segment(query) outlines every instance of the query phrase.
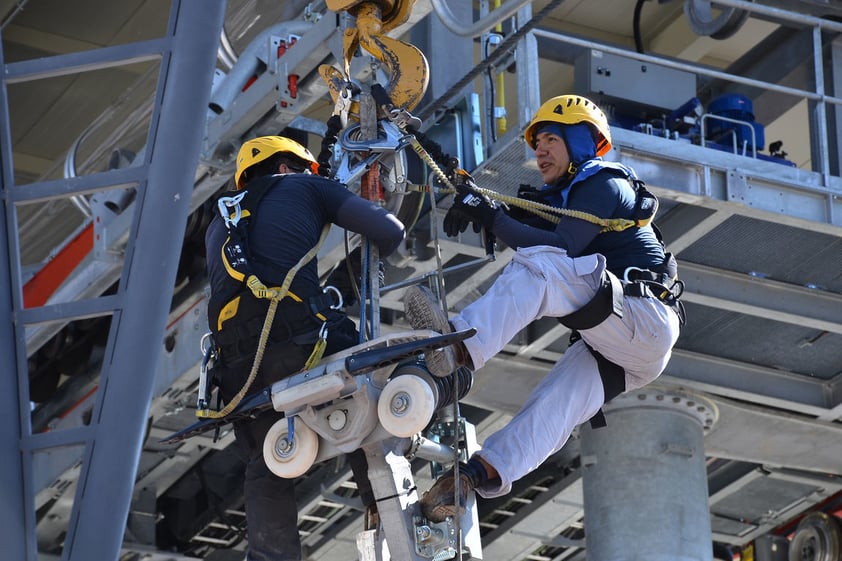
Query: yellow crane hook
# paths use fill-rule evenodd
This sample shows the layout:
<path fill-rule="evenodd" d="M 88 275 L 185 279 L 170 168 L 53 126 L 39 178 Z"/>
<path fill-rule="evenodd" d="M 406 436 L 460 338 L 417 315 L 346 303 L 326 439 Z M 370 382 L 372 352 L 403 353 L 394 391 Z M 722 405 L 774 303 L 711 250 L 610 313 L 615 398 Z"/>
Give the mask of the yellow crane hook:
<path fill-rule="evenodd" d="M 390 37 L 385 34 L 407 20 L 415 0 L 327 0 L 327 7 L 334 11 L 346 11 L 356 17 L 356 27 L 346 29 L 343 38 L 343 71 L 329 65 L 320 65 L 319 72 L 327 84 L 334 103 L 342 96 L 350 83 L 350 61 L 359 46 L 383 64 L 390 77 L 385 89 L 395 106 L 410 111 L 417 106 L 426 91 L 429 78 L 429 68 L 426 58 L 420 49 L 408 43 Z M 358 102 L 353 101 L 349 113 L 358 118 L 359 112 Z"/>

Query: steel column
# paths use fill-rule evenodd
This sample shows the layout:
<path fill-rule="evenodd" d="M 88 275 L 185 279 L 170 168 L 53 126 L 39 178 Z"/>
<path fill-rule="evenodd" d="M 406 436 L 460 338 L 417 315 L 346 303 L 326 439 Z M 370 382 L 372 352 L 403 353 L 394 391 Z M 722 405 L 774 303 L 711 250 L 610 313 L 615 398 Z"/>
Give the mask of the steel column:
<path fill-rule="evenodd" d="M 523 130 L 531 120 L 543 101 L 540 86 L 537 40 L 533 33 L 528 33 L 519 43 L 515 55 L 516 64 L 518 71 L 518 112 L 516 126 L 518 131 Z M 517 16 L 518 26 L 522 26 L 533 18 L 531 4 L 520 9 Z M 548 98 L 559 94 L 552 92 L 546 96 Z"/>
<path fill-rule="evenodd" d="M 3 545 L 3 556 L 10 559 L 35 560 L 36 554 L 34 505 L 31 490 L 31 458 L 22 451 L 21 442 L 31 431 L 28 403 L 27 365 L 23 329 L 13 312 L 22 306 L 21 279 L 16 206 L 10 202 L 13 195 L 14 183 L 10 121 L 6 80 L 0 79 L 0 197 L 4 206 L 0 216 L 0 265 L 3 269 L 0 279 L 0 317 L 9 319 L 0 323 L 0 356 L 5 357 L 0 373 L 3 390 L 0 394 L 0 423 L 5 429 L 0 432 L 0 455 L 3 459 L 0 470 L 0 515 L 0 541 Z M 6 74 L 1 40 L 0 42 L 0 78 Z"/>
<path fill-rule="evenodd" d="M 705 429 L 712 427 L 716 417 L 716 407 L 704 398 L 671 390 L 663 391 L 654 388 L 634 391 L 618 398 L 605 407 L 607 427 L 596 429 L 583 426 L 581 443 L 587 556 L 589 561 L 710 561 L 712 557 L 711 530 L 703 440 Z"/>

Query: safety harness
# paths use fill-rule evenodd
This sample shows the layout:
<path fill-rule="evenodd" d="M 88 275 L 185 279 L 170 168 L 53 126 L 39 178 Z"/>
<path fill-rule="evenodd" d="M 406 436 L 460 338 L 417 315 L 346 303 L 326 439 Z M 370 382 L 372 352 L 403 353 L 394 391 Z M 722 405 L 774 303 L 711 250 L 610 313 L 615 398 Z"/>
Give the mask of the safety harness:
<path fill-rule="evenodd" d="M 581 339 L 580 331 L 598 326 L 612 315 L 623 317 L 623 296 L 656 298 L 675 311 L 682 326 L 686 317 L 683 304 L 679 299 L 683 291 L 683 282 L 677 279 L 677 263 L 672 253 L 666 253 L 665 263 L 653 270 L 644 270 L 633 267 L 627 268 L 624 274 L 624 283 L 614 274 L 606 269 L 603 273 L 602 281 L 594 297 L 583 306 L 574 312 L 557 319 L 561 324 L 571 329 L 570 346 Z M 622 367 L 607 359 L 600 353 L 585 342 L 587 347 L 596 360 L 603 385 L 605 403 L 625 391 L 625 373 Z M 596 428 L 607 425 L 601 408 L 591 420 L 591 426 Z M 661 233 L 653 226 L 659 241 L 663 244 Z"/>
<path fill-rule="evenodd" d="M 631 219 L 624 220 L 623 227 L 611 228 L 603 227 L 603 233 L 607 231 L 619 231 L 632 227 L 640 227 L 651 226 L 665 254 L 665 261 L 660 265 L 647 270 L 629 266 L 623 273 L 623 282 L 614 274 L 609 271 L 605 272 L 601 285 L 593 299 L 578 310 L 559 319 L 562 324 L 575 331 L 596 327 L 612 314 L 622 317 L 623 296 L 657 298 L 675 310 L 682 324 L 684 323 L 684 311 L 679 299 L 683 290 L 683 283 L 678 280 L 678 268 L 674 255 L 666 251 L 661 231 L 652 223 L 659 206 L 657 198 L 645 188 L 645 183 L 636 176 L 633 170 L 620 163 L 591 160 L 580 167 L 580 172 L 569 185 L 569 189 L 604 169 L 614 170 L 630 182 L 635 192 L 635 205 Z M 618 219 L 604 219 L 609 222 Z"/>
<path fill-rule="evenodd" d="M 222 246 L 221 257 L 226 271 L 233 282 L 228 283 L 228 289 L 212 296 L 208 308 L 208 316 L 214 345 L 205 345 L 201 385 L 208 386 L 206 378 L 209 358 L 249 355 L 255 351 L 254 362 L 249 376 L 243 387 L 221 411 L 209 411 L 208 389 L 200 393 L 197 417 L 220 418 L 233 411 L 247 393 L 257 374 L 270 333 L 275 324 L 275 315 L 280 302 L 284 301 L 281 323 L 285 328 L 283 333 L 274 335 L 271 340 L 277 342 L 314 343 L 314 349 L 303 368 L 309 369 L 322 358 L 327 342 L 328 328 L 343 304 L 341 294 L 335 288 L 326 287 L 321 294 L 304 299 L 289 290 L 297 272 L 317 254 L 330 229 L 330 223 L 326 224 L 317 243 L 288 271 L 282 285 L 268 288 L 255 274 L 253 266 L 254 259 L 249 246 L 250 227 L 260 202 L 269 189 L 285 178 L 272 177 L 251 182 L 245 190 L 225 193 L 217 199 L 217 207 L 227 229 L 228 236 Z"/>
<path fill-rule="evenodd" d="M 644 184 L 630 168 L 618 163 L 591 160 L 584 165 L 569 187 L 607 168 L 619 172 L 630 182 L 636 193 L 636 200 L 632 218 L 625 222 L 625 227 L 618 229 L 604 227 L 603 232 L 651 225 L 659 242 L 664 249 L 665 259 L 661 265 L 648 269 L 629 267 L 624 272 L 622 282 L 617 276 L 606 269 L 603 274 L 602 281 L 594 297 L 577 311 L 557 319 L 561 324 L 571 329 L 570 345 L 581 339 L 580 331 L 596 327 L 612 315 L 623 317 L 623 302 L 625 296 L 648 298 L 656 298 L 675 311 L 682 326 L 685 321 L 685 310 L 679 299 L 683 291 L 683 282 L 678 279 L 678 266 L 673 254 L 667 252 L 661 233 L 652 221 L 658 209 L 658 199 L 646 189 Z M 587 347 L 596 360 L 604 388 L 605 404 L 625 390 L 625 373 L 622 367 L 610 361 L 586 343 Z M 606 425 L 604 414 L 601 409 L 591 420 L 592 427 L 597 428 Z"/>
<path fill-rule="evenodd" d="M 639 179 L 631 168 L 616 162 L 606 162 L 598 157 L 582 163 L 577 169 L 572 182 L 564 187 L 571 187 L 604 169 L 613 169 L 630 182 L 636 193 L 635 207 L 631 218 L 602 218 L 586 212 L 565 208 L 563 204 L 551 205 L 502 194 L 477 186 L 472 180 L 471 187 L 482 194 L 502 203 L 524 209 L 554 224 L 558 224 L 563 216 L 579 219 L 602 226 L 601 233 L 622 231 L 632 227 L 652 227 L 665 252 L 665 261 L 660 266 L 646 270 L 630 267 L 623 274 L 625 284 L 614 274 L 606 270 L 599 289 L 593 298 L 580 309 L 559 319 L 559 322 L 571 329 L 570 345 L 581 339 L 580 330 L 593 328 L 606 320 L 612 314 L 623 317 L 623 296 L 657 298 L 675 311 L 682 326 L 685 322 L 685 310 L 679 299 L 683 292 L 683 282 L 678 279 L 677 264 L 673 254 L 666 252 L 663 237 L 653 221 L 659 206 L 657 197 L 645 188 L 645 183 Z M 625 391 L 625 370 L 585 343 L 596 360 L 603 385 L 606 403 Z M 446 187 L 440 193 L 457 193 L 452 180 L 455 174 L 448 175 L 438 163 L 446 158 L 433 158 L 425 146 L 414 137 L 409 137 L 410 145 Z M 595 428 L 606 425 L 604 414 L 601 409 L 591 420 L 591 425 Z M 470 176 L 462 169 L 454 172 Z"/>

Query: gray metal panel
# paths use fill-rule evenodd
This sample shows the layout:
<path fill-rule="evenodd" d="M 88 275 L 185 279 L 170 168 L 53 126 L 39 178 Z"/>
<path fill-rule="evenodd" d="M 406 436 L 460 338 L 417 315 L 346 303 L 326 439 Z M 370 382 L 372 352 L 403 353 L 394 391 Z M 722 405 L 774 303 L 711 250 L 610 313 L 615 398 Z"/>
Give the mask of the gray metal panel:
<path fill-rule="evenodd" d="M 679 259 L 732 271 L 738 271 L 761 278 L 769 278 L 795 285 L 842 294 L 842 276 L 838 275 L 842 268 L 842 238 L 832 235 L 745 216 L 732 216 L 704 237 L 680 253 Z"/>
<path fill-rule="evenodd" d="M 725 497 L 719 500 L 712 500 L 711 509 L 715 514 L 731 518 L 742 518 L 746 520 L 758 522 L 774 513 L 778 513 L 793 508 L 795 505 L 820 489 L 817 485 L 813 485 L 791 482 L 774 481 L 763 477 L 747 483 L 737 490 L 733 490 Z"/>
<path fill-rule="evenodd" d="M 777 369 L 783 372 L 793 372 L 828 381 L 839 373 L 839 357 L 838 350 L 842 348 L 842 335 L 829 333 L 788 323 L 776 322 L 760 316 L 756 317 L 721 309 L 691 304 L 692 296 L 685 303 L 688 319 L 681 333 L 678 344 L 679 348 L 692 352 L 707 353 L 712 348 L 716 349 L 716 355 L 720 357 Z"/>
<path fill-rule="evenodd" d="M 607 53 L 597 49 L 589 49 L 576 60 L 575 67 L 576 91 L 600 103 L 606 103 L 622 112 L 632 109 L 636 114 L 641 104 L 657 111 L 670 112 L 696 96 L 696 75 L 690 72 L 662 66 L 654 63 L 640 62 L 617 54 Z"/>

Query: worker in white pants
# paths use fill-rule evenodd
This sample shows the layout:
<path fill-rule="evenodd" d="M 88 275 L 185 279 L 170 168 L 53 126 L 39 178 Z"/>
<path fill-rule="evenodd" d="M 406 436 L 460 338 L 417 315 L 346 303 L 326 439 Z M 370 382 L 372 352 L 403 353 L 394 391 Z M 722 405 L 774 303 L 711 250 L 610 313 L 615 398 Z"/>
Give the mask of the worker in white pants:
<path fill-rule="evenodd" d="M 604 404 L 604 392 L 596 361 L 585 343 L 611 361 L 624 366 L 626 391 L 641 387 L 657 378 L 666 366 L 679 331 L 678 315 L 656 298 L 625 297 L 623 318 L 612 315 L 596 327 L 580 332 L 582 339 L 569 348 L 533 391 L 518 413 L 507 426 L 486 439 L 479 456 L 495 467 L 500 479 L 498 484 L 477 489 L 482 496 L 493 497 L 508 493 L 513 482 L 537 468 L 545 459 L 563 446 L 576 426 L 592 418 Z M 594 296 L 605 268 L 603 256 L 597 254 L 570 259 L 564 250 L 545 246 L 520 249 L 498 279 L 484 295 L 449 321 L 458 331 L 472 326 L 499 325 L 497 330 L 484 329 L 464 342 L 474 368 L 479 369 L 520 331 L 537 318 L 565 316 L 580 308 Z"/>
<path fill-rule="evenodd" d="M 525 132 L 526 141 L 534 148 L 544 185 L 541 189 L 521 190 L 520 197 L 583 213 L 560 218 L 559 224 L 501 209 L 476 189 L 471 179 L 459 185 L 456 200 L 444 220 L 444 232 L 454 237 L 472 224 L 491 232 L 510 246 L 518 248 L 512 260 L 484 295 L 449 320 L 430 291 L 420 286 L 408 288 L 405 298 L 406 317 L 414 328 L 445 332 L 475 328 L 478 333 L 460 344 L 426 354 L 427 368 L 436 376 L 446 376 L 462 365 L 478 370 L 524 328 L 540 317 L 555 317 L 572 329 L 577 339 L 543 379 L 508 425 L 486 439 L 480 451 L 460 467 L 460 499 L 456 505 L 453 474 L 443 475 L 421 499 L 422 512 L 433 522 L 462 513 L 468 490 L 474 489 L 483 497 L 496 497 L 510 492 L 512 483 L 530 472 L 565 444 L 573 430 L 582 422 L 600 420 L 602 404 L 623 392 L 641 387 L 656 379 L 667 365 L 683 319 L 676 261 L 666 250 L 651 220 L 658 205 L 629 168 L 600 159 L 611 147 L 607 119 L 593 103 L 580 96 L 559 96 L 543 104 Z M 628 228 L 611 230 L 605 227 L 615 219 L 626 220 Z"/>

